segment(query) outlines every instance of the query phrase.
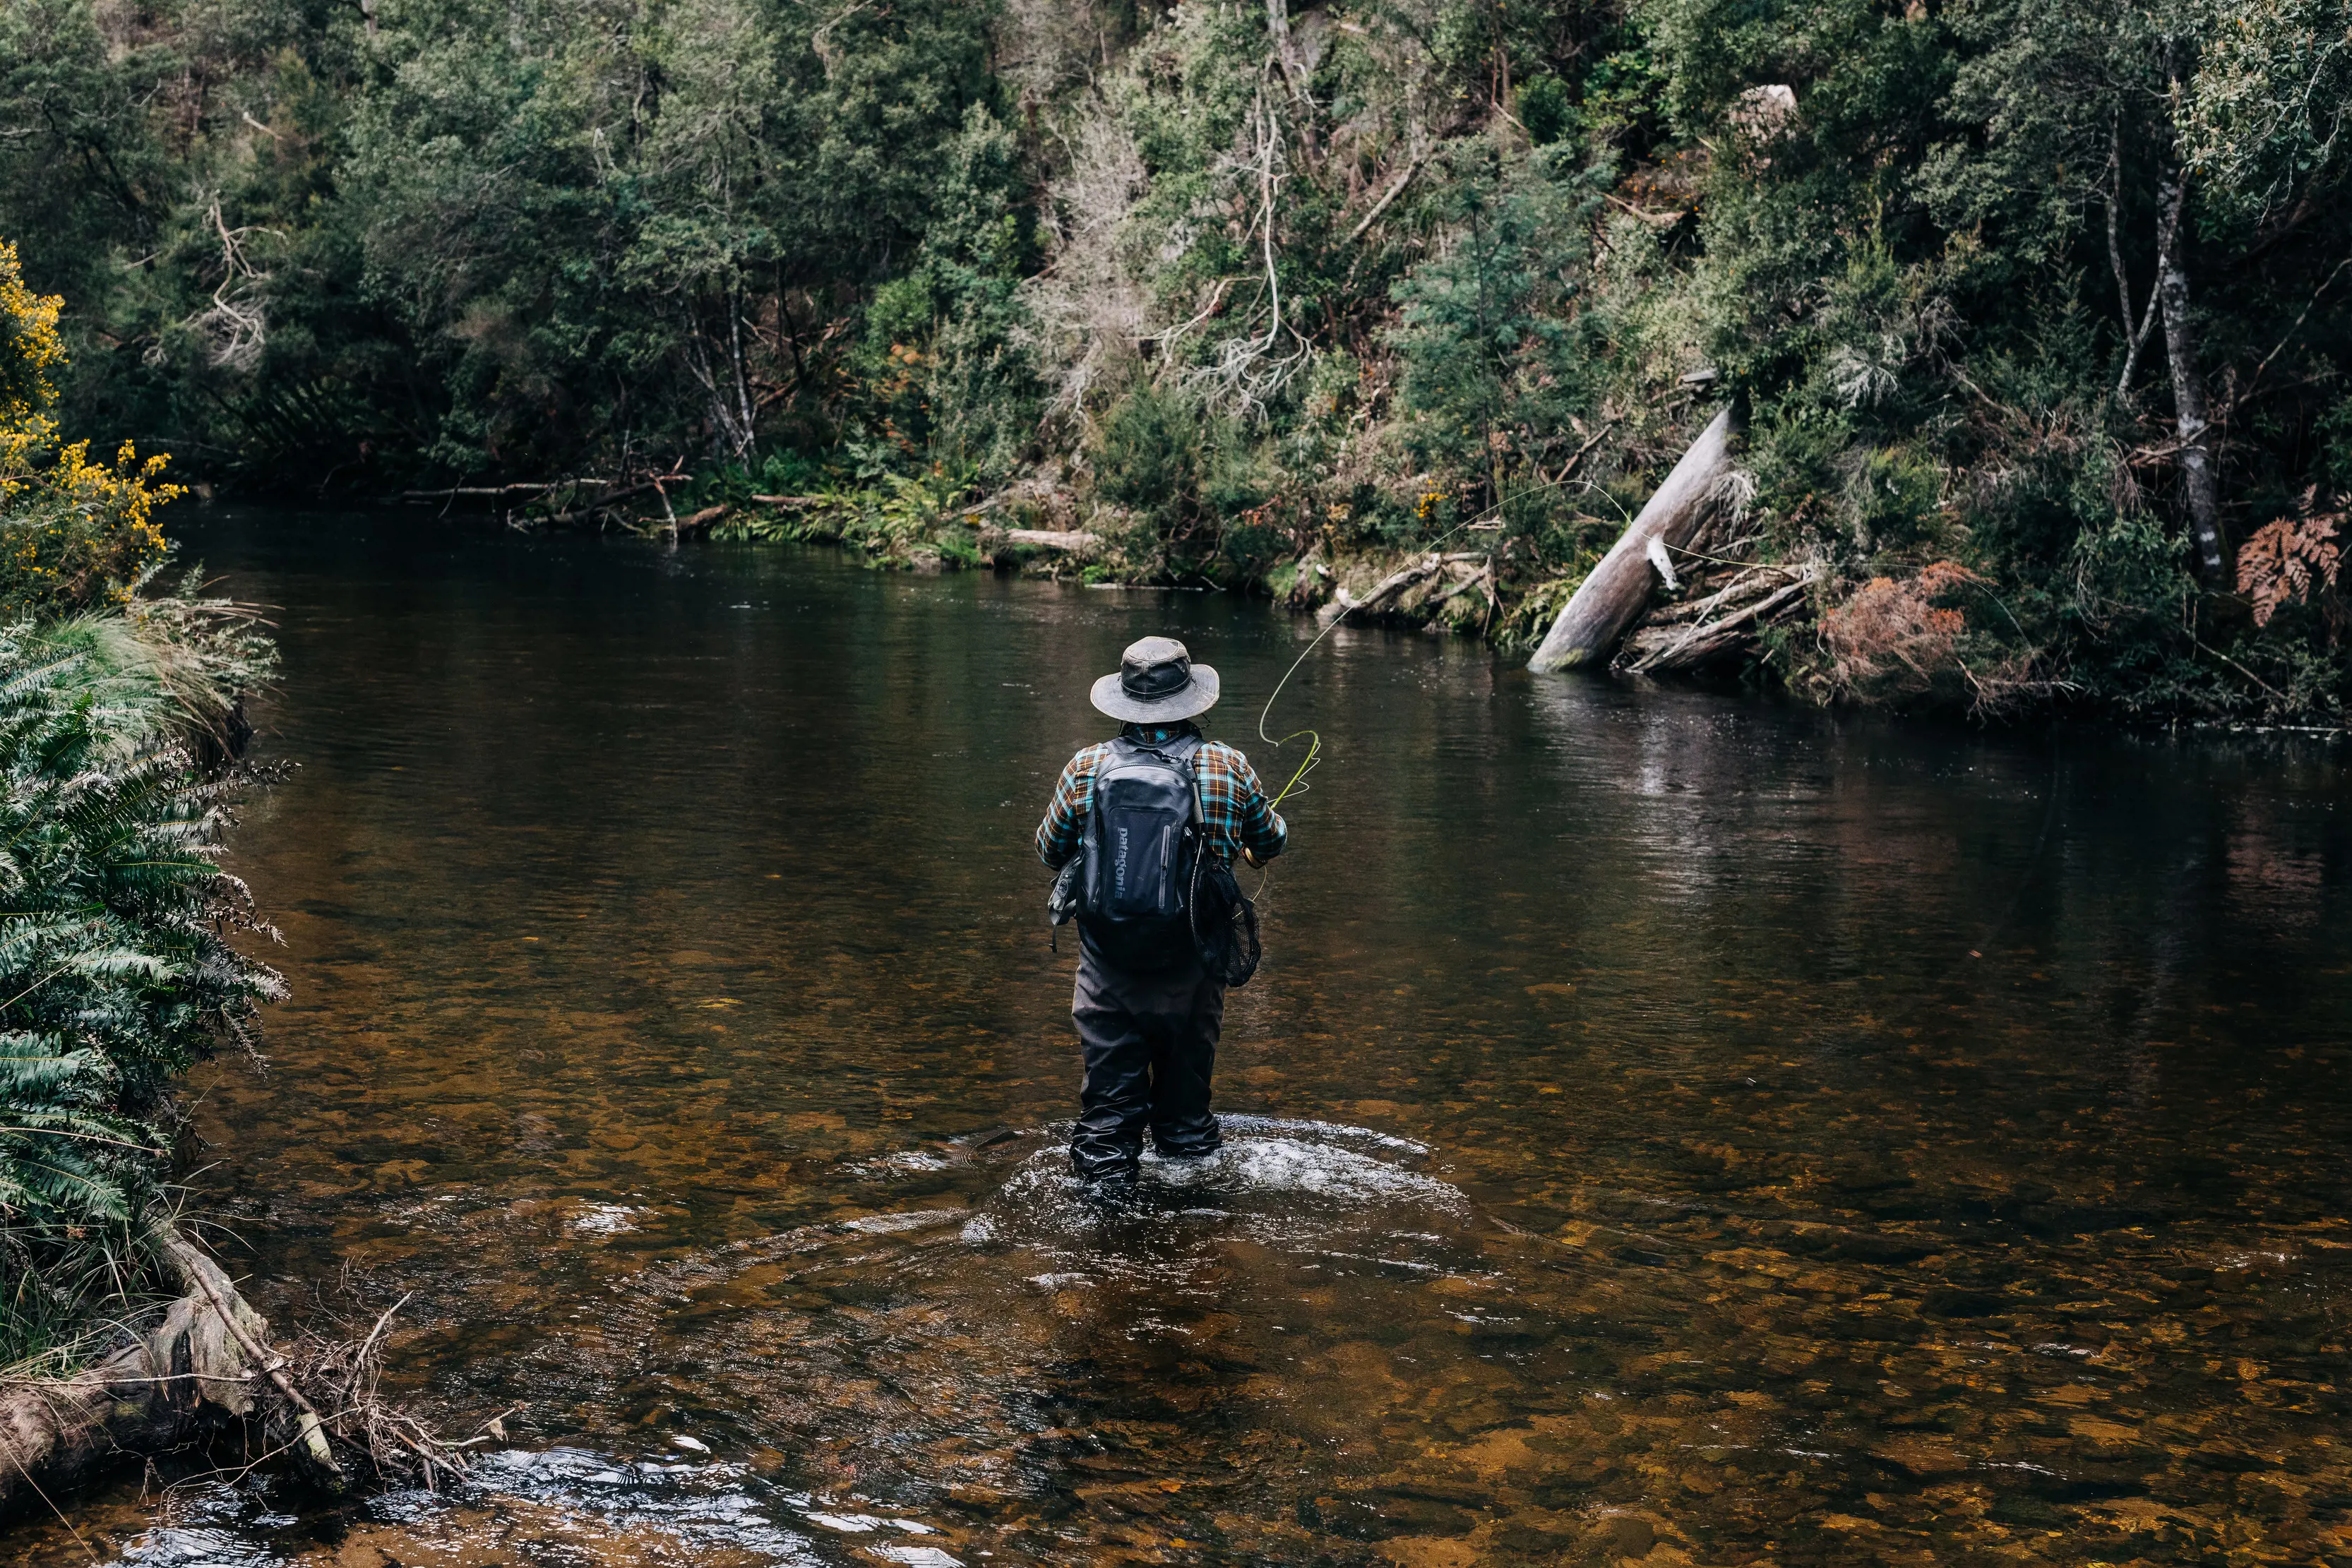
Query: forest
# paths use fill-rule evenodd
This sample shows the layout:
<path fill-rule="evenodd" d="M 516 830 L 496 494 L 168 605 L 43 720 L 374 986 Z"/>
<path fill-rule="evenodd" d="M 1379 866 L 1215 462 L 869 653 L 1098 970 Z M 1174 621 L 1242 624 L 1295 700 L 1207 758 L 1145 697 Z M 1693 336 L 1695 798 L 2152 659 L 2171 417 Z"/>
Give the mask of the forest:
<path fill-rule="evenodd" d="M 1738 442 L 1706 529 L 1667 560 L 1623 664 L 1707 669 L 1813 699 L 2013 716 L 2070 707 L 2157 718 L 2341 726 L 2352 686 L 2338 561 L 2352 477 L 2352 226 L 2344 205 L 2352 5 L 2335 0 L 1368 0 L 1151 5 L 1087 0 L 9 0 L 0 11 L 0 224 L 36 296 L 62 299 L 58 428 L 172 453 L 174 476 L 208 495 L 360 503 L 422 494 L 512 522 L 838 539 L 887 566 L 1010 568 L 1249 591 L 1529 645 L 1703 426 L 1729 408 Z"/>

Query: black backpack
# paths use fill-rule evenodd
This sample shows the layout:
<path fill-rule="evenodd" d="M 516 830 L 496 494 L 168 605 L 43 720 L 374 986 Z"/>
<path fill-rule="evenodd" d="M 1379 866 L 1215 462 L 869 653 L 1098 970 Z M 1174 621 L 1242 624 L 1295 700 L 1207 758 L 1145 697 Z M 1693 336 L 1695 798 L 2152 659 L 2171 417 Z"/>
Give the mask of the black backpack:
<path fill-rule="evenodd" d="M 1121 737 L 1109 743 L 1109 753 L 1096 768 L 1083 847 L 1079 918 L 1087 941 L 1105 958 L 1121 967 L 1144 971 L 1173 967 L 1193 954 L 1196 945 L 1190 920 L 1190 897 L 1202 853 L 1202 827 L 1192 760 L 1202 739 L 1191 734 L 1157 748 Z"/>

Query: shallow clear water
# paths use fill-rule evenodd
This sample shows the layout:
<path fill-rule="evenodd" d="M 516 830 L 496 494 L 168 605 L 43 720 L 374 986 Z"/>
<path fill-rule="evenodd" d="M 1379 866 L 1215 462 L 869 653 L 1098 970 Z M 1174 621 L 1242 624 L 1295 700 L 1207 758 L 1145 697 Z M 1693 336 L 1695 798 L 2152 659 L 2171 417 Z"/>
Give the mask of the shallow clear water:
<path fill-rule="evenodd" d="M 2344 1435 L 2352 1091 L 2352 814 L 2343 753 L 2316 743 L 1857 722 L 1732 695 L 1528 674 L 1456 641 L 1342 630 L 1298 672 L 1272 727 L 1320 727 L 1328 750 L 1266 894 L 1267 966 L 1232 1002 L 1219 1082 L 1230 1145 L 1205 1166 L 1158 1167 L 1126 1210 L 1080 1203 L 1057 1153 L 1076 1090 L 1067 952 L 1048 952 L 1030 834 L 1059 763 L 1102 730 L 1082 696 L 1133 636 L 1173 631 L 1225 676 L 1213 729 L 1288 772 L 1255 735 L 1258 705 L 1314 629 L 1265 607 L 1210 596 L 866 573 L 826 552 L 537 538 L 394 512 L 205 516 L 194 542 L 237 593 L 278 605 L 288 664 L 261 751 L 300 767 L 246 810 L 236 860 L 288 935 L 267 1072 L 227 1061 L 202 1076 L 213 1203 L 249 1247 L 236 1267 L 278 1323 L 401 1309 L 392 1358 L 403 1391 L 458 1433 L 503 1410 L 508 1439 L 457 1497 L 398 1496 L 320 1516 L 260 1479 L 126 1480 L 76 1515 L 100 1556 L 148 1564 L 1397 1563 L 2352 1562 L 2352 1438 Z M 87 1561 L 59 1529 L 24 1525 L 0 1542 L 35 1563 Z"/>

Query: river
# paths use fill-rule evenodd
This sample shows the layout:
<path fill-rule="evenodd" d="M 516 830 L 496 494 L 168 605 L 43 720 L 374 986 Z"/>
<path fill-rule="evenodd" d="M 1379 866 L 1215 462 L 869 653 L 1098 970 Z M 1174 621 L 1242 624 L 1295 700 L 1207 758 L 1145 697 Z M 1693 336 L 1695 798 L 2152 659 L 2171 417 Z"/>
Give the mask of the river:
<path fill-rule="evenodd" d="M 1049 952 L 1031 833 L 1061 761 L 1105 731 L 1083 695 L 1134 636 L 1172 632 L 1224 674 L 1213 727 L 1280 777 L 1305 747 L 1258 741 L 1258 709 L 1314 626 L 1223 596 L 869 572 L 825 550 L 525 537 L 422 511 L 205 513 L 187 531 L 230 591 L 276 606 L 287 660 L 258 751 L 295 768 L 244 809 L 234 859 L 287 936 L 265 1069 L 227 1060 L 200 1072 L 204 1203 L 243 1239 L 231 1263 L 278 1324 L 395 1316 L 388 1385 L 460 1436 L 505 1413 L 467 1488 L 313 1513 L 266 1476 L 126 1479 L 76 1512 L 96 1557 L 166 1568 L 208 1565 L 1287 1563 L 2303 1562 L 2352 1560 L 2344 1307 L 2352 1295 L 2352 893 L 2346 754 L 2319 742 L 2050 727 L 2015 735 L 1825 715 L 1746 695 L 1528 674 L 1458 640 L 1342 628 L 1297 671 L 1270 728 L 1319 727 L 1326 749 L 1265 894 L 1266 965 L 1232 1000 L 1218 1084 L 1229 1148 L 1204 1166 L 1148 1166 L 1139 1200 L 1108 1212 L 1078 1201 L 1058 1151 L 1076 1093 L 1068 942 Z M 20 1525 L 6 1545 L 35 1564 L 90 1560 L 56 1526 Z"/>

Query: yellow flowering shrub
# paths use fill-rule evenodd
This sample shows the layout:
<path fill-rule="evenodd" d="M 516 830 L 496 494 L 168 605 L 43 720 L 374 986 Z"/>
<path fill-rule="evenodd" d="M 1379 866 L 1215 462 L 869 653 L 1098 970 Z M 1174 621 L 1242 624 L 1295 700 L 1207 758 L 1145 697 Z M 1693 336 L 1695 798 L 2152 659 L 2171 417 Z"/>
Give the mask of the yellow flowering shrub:
<path fill-rule="evenodd" d="M 54 371 L 67 358 L 56 326 L 63 300 L 37 294 L 24 283 L 15 246 L 0 240 L 0 618 L 53 615 L 103 603 L 123 603 L 169 550 L 152 513 L 183 490 L 160 479 L 168 459 L 161 454 L 140 459 L 130 442 L 123 442 L 110 465 L 89 461 L 88 442 L 72 443 L 44 462 L 56 434 Z"/>
<path fill-rule="evenodd" d="M 57 396 L 48 373 L 67 359 L 56 325 L 63 303 L 59 298 L 37 295 L 24 284 L 15 246 L 0 239 L 0 500 L 5 500 L 24 486 L 34 458 L 54 434 L 55 423 L 47 412 Z"/>

